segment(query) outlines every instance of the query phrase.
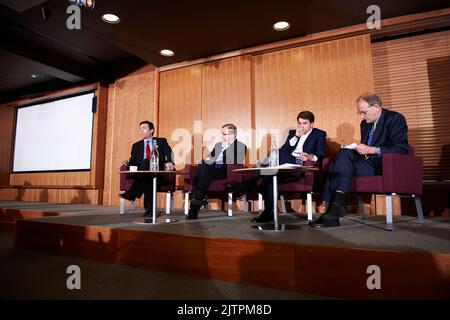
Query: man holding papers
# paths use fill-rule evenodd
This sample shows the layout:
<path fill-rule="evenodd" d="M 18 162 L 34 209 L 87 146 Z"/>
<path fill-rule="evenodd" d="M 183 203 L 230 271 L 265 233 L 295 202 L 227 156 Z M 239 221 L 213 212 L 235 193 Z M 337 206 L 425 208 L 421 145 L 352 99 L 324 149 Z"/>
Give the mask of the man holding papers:
<path fill-rule="evenodd" d="M 382 157 L 384 153 L 394 153 L 407 154 L 408 150 L 407 128 L 407 124 L 404 116 L 399 113 L 382 108 L 382 103 L 379 97 L 372 93 L 364 93 L 356 100 L 357 108 L 357 113 L 362 119 L 360 126 L 361 136 L 361 143 L 344 147 L 340 150 L 330 167 L 328 179 L 323 198 L 329 204 L 327 212 L 314 221 L 309 223 L 310 227 L 320 228 L 335 227 L 340 226 L 339 218 L 347 214 L 346 203 L 346 195 L 349 191 L 353 176 L 368 176 L 381 174 L 382 168 Z"/>
<path fill-rule="evenodd" d="M 326 149 L 326 132 L 320 129 L 314 128 L 314 124 L 315 118 L 313 113 L 309 111 L 301 111 L 297 117 L 297 130 L 290 130 L 286 141 L 279 151 L 279 161 L 280 165 L 289 163 L 294 165 L 298 163 L 297 158 L 303 162 L 310 161 L 314 164 L 320 163 L 325 155 Z M 272 176 L 263 176 L 256 174 L 243 183 L 233 186 L 231 190 L 239 192 L 244 192 L 255 186 L 260 177 L 263 181 L 260 187 L 264 190 L 263 195 L 265 202 L 265 210 L 254 220 L 258 222 L 266 222 L 273 221 L 273 181 Z M 278 174 L 278 184 L 289 183 L 299 179 L 303 173 L 298 172 L 296 173 L 282 173 Z"/>

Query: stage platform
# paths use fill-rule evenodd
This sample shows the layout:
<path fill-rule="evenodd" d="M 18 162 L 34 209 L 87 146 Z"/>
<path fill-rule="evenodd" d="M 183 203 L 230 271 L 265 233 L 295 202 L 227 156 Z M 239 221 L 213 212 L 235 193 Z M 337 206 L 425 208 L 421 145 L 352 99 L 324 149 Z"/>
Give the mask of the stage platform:
<path fill-rule="evenodd" d="M 221 211 L 200 212 L 198 220 L 185 220 L 183 210 L 175 210 L 170 217 L 178 220 L 172 224 L 142 225 L 135 222 L 142 218 L 143 209 L 119 215 L 118 207 L 79 205 L 67 205 L 30 202 L 0 201 L 0 230 L 15 232 L 16 247 L 41 250 L 112 263 L 144 268 L 164 272 L 220 280 L 230 282 L 339 298 L 380 299 L 450 299 L 450 217 L 426 217 L 424 225 L 419 224 L 416 218 L 405 216 L 394 217 L 394 232 L 385 231 L 385 216 L 369 216 L 364 221 L 358 215 L 349 215 L 341 220 L 341 227 L 322 230 L 307 227 L 306 215 L 290 214 L 280 215 L 280 222 L 290 225 L 294 229 L 279 232 L 258 230 L 258 224 L 251 221 L 255 213 L 235 212 L 232 218 Z M 379 267 L 379 282 L 374 281 L 374 270 Z M 162 221 L 167 217 L 161 212 L 158 219 Z M 379 289 L 370 286 L 376 282 L 380 285 Z"/>

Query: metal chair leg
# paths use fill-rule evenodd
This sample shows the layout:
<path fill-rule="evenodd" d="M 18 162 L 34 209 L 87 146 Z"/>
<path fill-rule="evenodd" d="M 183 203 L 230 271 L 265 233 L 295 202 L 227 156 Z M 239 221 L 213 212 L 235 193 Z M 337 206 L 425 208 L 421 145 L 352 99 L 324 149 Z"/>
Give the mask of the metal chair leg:
<path fill-rule="evenodd" d="M 166 193 L 166 205 L 165 212 L 168 216 L 170 214 L 171 210 L 171 192 L 169 191 L 167 192 Z"/>
<path fill-rule="evenodd" d="M 260 193 L 258 193 L 258 209 L 260 214 L 264 209 L 263 206 L 263 201 L 262 194 Z"/>
<path fill-rule="evenodd" d="M 230 192 L 229 191 L 228 196 L 227 211 L 227 215 L 230 217 L 232 217 L 233 214 L 232 209 L 232 193 Z"/>
<path fill-rule="evenodd" d="M 125 210 L 124 211 L 125 205 L 125 199 L 121 198 L 120 199 L 119 214 L 122 215 L 123 215 Z"/>
<path fill-rule="evenodd" d="M 392 204 L 392 195 L 396 195 L 394 194 L 390 194 L 386 195 L 386 220 L 387 230 L 389 231 L 393 231 L 394 228 L 393 223 Z"/>
<path fill-rule="evenodd" d="M 358 206 L 360 215 L 362 219 L 366 219 L 365 213 L 364 206 L 361 195 L 358 194 L 357 197 Z"/>
<path fill-rule="evenodd" d="M 308 221 L 312 221 L 312 192 L 308 192 L 307 195 L 307 201 L 306 205 L 307 209 L 307 217 Z"/>
<path fill-rule="evenodd" d="M 189 207 L 189 192 L 185 192 L 184 208 L 184 214 L 187 215 L 188 215 Z"/>
<path fill-rule="evenodd" d="M 287 213 L 286 209 L 286 205 L 284 196 L 280 194 L 281 210 L 281 214 L 283 215 Z"/>
<path fill-rule="evenodd" d="M 415 201 L 416 208 L 418 219 L 420 224 L 424 224 L 424 219 L 422 207 L 421 200 L 420 196 L 418 196 L 412 195 Z"/>

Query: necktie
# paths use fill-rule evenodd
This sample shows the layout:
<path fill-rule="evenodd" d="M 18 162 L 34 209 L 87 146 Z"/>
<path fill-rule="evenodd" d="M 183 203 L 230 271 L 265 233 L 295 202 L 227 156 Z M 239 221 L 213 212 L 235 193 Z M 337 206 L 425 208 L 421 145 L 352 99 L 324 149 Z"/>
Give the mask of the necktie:
<path fill-rule="evenodd" d="M 150 140 L 147 140 L 146 143 L 146 159 L 149 160 L 150 158 L 150 154 L 151 154 L 150 150 L 149 143 Z"/>
<path fill-rule="evenodd" d="M 369 131 L 369 135 L 367 143 L 368 146 L 371 146 L 374 133 L 376 128 L 375 123 L 372 127 L 370 133 Z"/>

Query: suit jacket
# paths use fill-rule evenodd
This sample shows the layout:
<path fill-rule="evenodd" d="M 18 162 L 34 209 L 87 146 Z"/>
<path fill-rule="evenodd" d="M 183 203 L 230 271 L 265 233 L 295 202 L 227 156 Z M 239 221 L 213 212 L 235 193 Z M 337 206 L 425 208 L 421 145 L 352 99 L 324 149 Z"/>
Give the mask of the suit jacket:
<path fill-rule="evenodd" d="M 245 161 L 245 159 L 247 148 L 245 144 L 236 139 L 225 151 L 223 155 L 223 164 L 243 164 Z M 210 164 L 215 163 L 215 162 L 222 151 L 222 143 L 218 142 L 220 143 L 216 143 L 213 149 L 209 154 L 206 160 L 207 163 Z"/>
<path fill-rule="evenodd" d="M 303 148 L 303 152 L 317 156 L 318 162 L 322 161 L 322 160 L 326 153 L 326 132 L 317 128 L 313 128 L 311 132 L 308 137 L 304 143 Z M 290 145 L 290 140 L 296 135 L 296 130 L 290 130 L 286 141 L 280 149 L 279 160 L 280 158 L 280 164 L 289 163 L 296 164 L 296 157 L 292 156 L 292 152 L 296 149 L 300 139 L 298 139 L 297 143 L 293 146 Z"/>
<path fill-rule="evenodd" d="M 388 153 L 394 153 L 407 154 L 409 149 L 407 133 L 408 129 L 406 121 L 403 115 L 397 112 L 386 109 L 383 108 L 373 136 L 371 146 L 378 147 L 380 148 L 381 154 Z M 363 120 L 360 125 L 361 135 L 361 143 L 367 144 L 370 131 L 373 125 L 374 124 L 367 123 Z M 382 157 L 378 155 L 369 155 L 370 158 L 373 164 L 376 169 L 381 169 Z"/>
<path fill-rule="evenodd" d="M 144 161 L 144 140 L 140 140 L 133 144 L 131 151 L 131 156 L 129 161 L 129 165 L 137 166 L 141 170 L 147 170 L 150 168 L 148 167 L 149 161 Z M 165 138 L 161 138 L 153 137 L 154 142 L 156 138 L 158 148 L 159 156 L 159 169 L 164 171 L 164 162 L 173 162 L 172 155 L 172 150 Z"/>

